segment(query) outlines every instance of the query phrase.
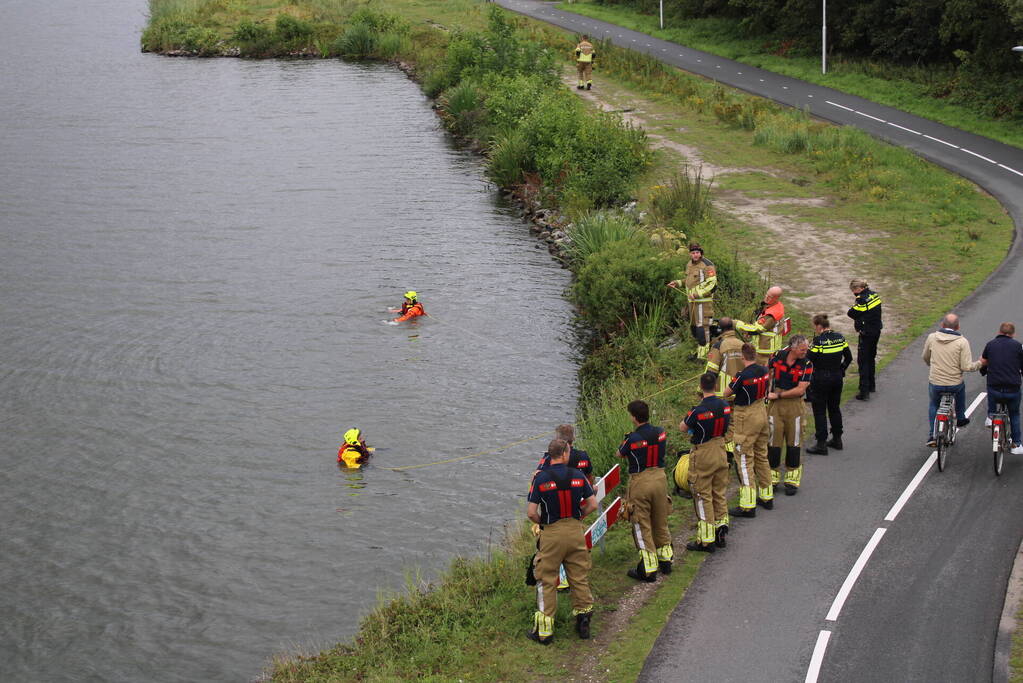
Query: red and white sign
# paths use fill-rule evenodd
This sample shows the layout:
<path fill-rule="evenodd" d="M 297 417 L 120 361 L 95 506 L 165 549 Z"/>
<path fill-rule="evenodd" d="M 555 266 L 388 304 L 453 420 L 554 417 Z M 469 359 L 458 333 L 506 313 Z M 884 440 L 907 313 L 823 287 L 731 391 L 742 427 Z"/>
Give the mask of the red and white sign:
<path fill-rule="evenodd" d="M 603 499 L 606 495 L 617 487 L 620 482 L 620 466 L 616 463 L 613 468 L 604 475 L 594 486 L 595 495 L 598 502 Z"/>
<path fill-rule="evenodd" d="M 587 547 L 591 549 L 604 535 L 609 527 L 617 521 L 622 505 L 622 499 L 619 497 L 608 507 L 589 528 L 586 532 L 585 536 Z"/>

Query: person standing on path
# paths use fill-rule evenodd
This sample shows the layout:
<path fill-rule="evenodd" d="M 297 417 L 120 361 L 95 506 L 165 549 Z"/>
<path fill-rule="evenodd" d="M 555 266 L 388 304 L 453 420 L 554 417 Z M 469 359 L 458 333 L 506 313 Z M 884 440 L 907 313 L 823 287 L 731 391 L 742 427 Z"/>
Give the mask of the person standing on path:
<path fill-rule="evenodd" d="M 787 347 L 778 352 L 771 360 L 772 387 L 767 397 L 770 402 L 768 410 L 770 441 L 768 456 L 772 472 L 772 484 L 778 484 L 781 480 L 780 470 L 782 449 L 785 448 L 785 495 L 795 495 L 800 487 L 803 468 L 801 461 L 801 449 L 804 411 L 803 398 L 810 383 L 814 370 L 812 362 L 806 359 L 810 347 L 805 336 L 797 334 L 791 337 Z"/>
<path fill-rule="evenodd" d="M 577 632 L 581 638 L 589 638 L 593 601 L 588 581 L 591 564 L 591 557 L 585 541 L 585 527 L 581 519 L 597 508 L 596 496 L 585 475 L 578 470 L 567 467 L 569 447 L 563 439 L 554 439 L 548 445 L 551 466 L 536 473 L 528 494 L 527 517 L 541 528 L 533 564 L 537 595 L 537 609 L 532 630 L 527 632 L 527 638 L 548 646 L 553 640 L 553 628 L 557 607 L 557 587 L 559 580 L 559 566 L 564 564 L 569 581 Z"/>
<path fill-rule="evenodd" d="M 575 47 L 575 57 L 577 65 L 578 75 L 578 84 L 576 88 L 590 90 L 592 86 L 592 68 L 596 55 L 595 49 L 589 41 L 589 35 L 583 35 L 581 42 Z"/>
<path fill-rule="evenodd" d="M 741 351 L 744 367 L 731 381 L 725 391 L 725 397 L 734 396 L 730 426 L 735 444 L 736 462 L 739 479 L 739 506 L 729 511 L 731 515 L 742 517 L 755 517 L 758 500 L 765 509 L 773 509 L 773 488 L 767 448 L 770 434 L 768 428 L 766 400 L 770 385 L 770 371 L 766 367 L 756 364 L 756 353 L 754 347 L 748 343 L 743 345 Z"/>
<path fill-rule="evenodd" d="M 758 354 L 757 363 L 769 366 L 772 356 L 782 348 L 782 341 L 785 331 L 780 328 L 785 318 L 785 311 L 784 306 L 780 300 L 783 293 L 781 286 L 772 286 L 766 292 L 762 303 L 755 313 L 755 322 L 747 323 L 740 320 L 735 320 L 735 326 L 737 330 L 756 337 L 755 346 Z"/>
<path fill-rule="evenodd" d="M 844 375 L 852 360 L 852 354 L 843 335 L 830 329 L 828 315 L 818 314 L 812 318 L 816 333 L 807 356 L 813 364 L 814 370 L 809 391 L 815 421 L 816 441 L 814 446 L 807 449 L 807 453 L 817 455 L 828 455 L 828 446 L 842 451 L 842 440 L 843 426 L 840 406 Z M 832 439 L 828 440 L 828 421 L 830 421 Z"/>
<path fill-rule="evenodd" d="M 1021 386 L 1023 375 L 1023 345 L 1014 339 L 1015 325 L 1010 322 L 1003 322 L 1000 326 L 998 336 L 987 343 L 982 353 L 982 357 L 986 362 L 979 372 L 987 376 L 987 423 L 989 427 L 999 401 L 1007 403 L 1008 407 L 1013 445 L 1012 454 L 1023 455 L 1023 445 L 1021 441 L 1020 416 Z"/>
<path fill-rule="evenodd" d="M 926 340 L 922 354 L 922 358 L 929 367 L 928 447 L 935 447 L 934 424 L 941 395 L 947 392 L 955 394 L 957 427 L 964 427 L 971 421 L 965 416 L 966 404 L 966 390 L 963 374 L 979 370 L 981 361 L 973 361 L 969 341 L 959 332 L 959 317 L 949 312 L 941 321 L 941 329 L 930 334 Z"/>
<path fill-rule="evenodd" d="M 695 242 L 689 245 L 690 261 L 687 265 L 684 281 L 674 280 L 668 283 L 669 288 L 677 288 L 684 283 L 688 304 L 688 315 L 691 331 L 697 343 L 696 359 L 706 358 L 710 347 L 710 334 L 709 330 L 713 317 L 713 294 L 717 287 L 717 278 L 715 265 L 703 256 L 703 247 Z"/>
<path fill-rule="evenodd" d="M 666 449 L 666 434 L 663 429 L 649 424 L 649 406 L 643 401 L 637 400 L 628 404 L 627 409 L 636 428 L 626 436 L 617 453 L 627 460 L 629 477 L 626 499 L 635 544 L 641 557 L 636 568 L 628 570 L 627 575 L 632 578 L 648 582 L 655 582 L 658 570 L 665 574 L 671 573 L 673 553 L 667 522 L 669 503 L 664 465 Z"/>
<path fill-rule="evenodd" d="M 712 343 L 708 353 L 705 371 L 716 375 L 717 383 L 715 394 L 719 397 L 725 398 L 731 405 L 731 400 L 724 396 L 730 380 L 744 368 L 741 351 L 744 342 L 735 333 L 733 320 L 729 317 L 723 317 L 717 322 L 720 333 L 719 337 Z M 735 446 L 731 427 L 725 436 L 725 446 L 730 464 L 733 461 Z"/>
<path fill-rule="evenodd" d="M 850 281 L 850 289 L 855 297 L 855 303 L 847 312 L 848 317 L 853 318 L 855 330 L 859 333 L 857 352 L 857 361 L 859 376 L 859 390 L 855 398 L 859 400 L 868 400 L 870 394 L 876 390 L 875 381 L 876 357 L 879 338 L 883 326 L 881 300 L 880 296 L 871 290 L 865 280 L 857 278 Z"/>
<path fill-rule="evenodd" d="M 729 428 L 731 408 L 726 401 L 715 394 L 717 379 L 713 373 L 705 373 L 699 377 L 703 400 L 689 411 L 679 427 L 690 434 L 692 445 L 688 475 L 697 519 L 697 538 L 687 544 L 686 548 L 691 551 L 710 552 L 726 547 L 726 537 L 729 522 L 726 493 L 728 482 L 728 467 L 725 446 L 725 435 Z"/>

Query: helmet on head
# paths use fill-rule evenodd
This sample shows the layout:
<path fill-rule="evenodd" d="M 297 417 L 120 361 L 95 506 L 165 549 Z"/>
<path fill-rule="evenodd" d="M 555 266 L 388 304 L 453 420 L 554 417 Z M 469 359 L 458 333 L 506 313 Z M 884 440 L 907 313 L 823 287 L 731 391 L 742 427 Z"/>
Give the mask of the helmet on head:
<path fill-rule="evenodd" d="M 689 478 L 690 454 L 686 453 L 681 455 L 673 473 L 674 480 L 677 487 L 687 492 L 690 492 Z"/>
<path fill-rule="evenodd" d="M 346 431 L 344 435 L 344 439 L 346 444 L 351 445 L 358 445 L 360 441 L 361 435 L 361 430 L 357 428 L 353 428 Z"/>
<path fill-rule="evenodd" d="M 688 247 L 689 252 L 698 252 L 703 254 L 703 248 L 699 243 L 693 242 Z"/>
<path fill-rule="evenodd" d="M 404 294 L 404 297 L 414 303 L 417 301 L 418 295 L 416 291 L 410 290 Z"/>

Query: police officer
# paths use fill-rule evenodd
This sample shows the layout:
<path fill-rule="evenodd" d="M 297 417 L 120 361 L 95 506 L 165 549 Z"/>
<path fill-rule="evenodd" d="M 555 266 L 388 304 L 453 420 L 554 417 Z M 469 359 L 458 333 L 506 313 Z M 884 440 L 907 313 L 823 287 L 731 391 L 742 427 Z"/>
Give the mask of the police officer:
<path fill-rule="evenodd" d="M 717 287 L 717 277 L 715 265 L 703 256 L 703 248 L 696 242 L 689 245 L 690 261 L 687 265 L 684 284 L 688 302 L 688 314 L 691 332 L 698 345 L 696 354 L 697 358 L 706 358 L 709 348 L 709 329 L 713 315 L 713 294 Z M 677 288 L 684 282 L 677 280 L 668 283 L 668 287 Z"/>
<path fill-rule="evenodd" d="M 596 53 L 594 47 L 589 41 L 589 35 L 583 35 L 581 42 L 575 47 L 575 57 L 577 65 L 578 75 L 578 89 L 583 89 L 590 90 L 592 85 L 592 68 Z"/>
<path fill-rule="evenodd" d="M 855 303 L 847 312 L 848 317 L 853 318 L 855 330 L 859 333 L 857 352 L 857 361 L 859 376 L 859 390 L 855 397 L 859 400 L 868 400 L 870 393 L 875 392 L 875 380 L 876 356 L 879 338 L 883 326 L 882 319 L 881 297 L 871 290 L 865 280 L 857 278 L 850 281 L 850 289 L 855 297 Z"/>
<path fill-rule="evenodd" d="M 805 336 L 797 334 L 790 337 L 788 345 L 774 356 L 769 367 L 772 379 L 772 386 L 767 396 L 769 401 L 768 420 L 770 434 L 768 457 L 772 472 L 772 484 L 778 485 L 781 481 L 780 469 L 782 448 L 786 451 L 785 465 L 786 469 L 784 480 L 786 495 L 795 495 L 801 483 L 802 468 L 801 459 L 801 447 L 804 409 L 803 399 L 813 374 L 813 364 L 806 357 L 809 350 L 809 343 Z"/>
<path fill-rule="evenodd" d="M 591 561 L 585 540 L 585 526 L 581 520 L 596 508 L 597 502 L 592 488 L 582 472 L 567 467 L 569 446 L 564 440 L 554 439 L 548 445 L 551 466 L 535 474 L 528 496 L 527 517 L 540 526 L 538 551 L 534 557 L 533 567 L 536 584 L 538 608 L 534 615 L 534 626 L 526 636 L 545 646 L 553 641 L 553 627 L 557 606 L 557 590 L 559 567 L 563 563 L 571 585 L 570 589 L 577 630 L 581 638 L 589 638 L 593 602 L 588 581 Z"/>
<path fill-rule="evenodd" d="M 634 431 L 626 435 L 618 450 L 618 455 L 627 460 L 629 477 L 626 498 L 635 543 L 640 555 L 640 560 L 636 568 L 628 571 L 627 576 L 641 581 L 652 582 L 656 580 L 658 570 L 665 574 L 671 573 L 673 554 L 667 523 L 669 502 L 664 464 L 666 448 L 666 434 L 663 429 L 649 424 L 649 407 L 644 401 L 637 400 L 628 404 L 627 409 L 635 426 Z"/>
<path fill-rule="evenodd" d="M 807 454 L 828 455 L 828 446 L 842 451 L 842 439 L 843 427 L 840 405 L 844 375 L 852 360 L 852 354 L 843 335 L 830 329 L 828 315 L 818 314 L 812 318 L 816 333 L 807 356 L 813 365 L 812 381 L 809 390 L 816 428 L 816 444 L 807 450 Z M 827 440 L 829 419 L 831 428 L 831 439 Z"/>
<path fill-rule="evenodd" d="M 754 323 L 749 323 L 739 320 L 735 321 L 735 329 L 755 337 L 754 343 L 758 355 L 757 362 L 764 365 L 769 365 L 772 357 L 781 349 L 784 330 L 779 328 L 785 319 L 785 310 L 781 298 L 783 291 L 780 286 L 772 286 L 766 292 L 763 301 L 754 314 Z"/>
<path fill-rule="evenodd" d="M 744 367 L 731 380 L 725 390 L 725 397 L 734 396 L 730 425 L 735 445 L 736 467 L 739 477 L 739 505 L 729 511 L 732 516 L 755 518 L 757 502 L 766 509 L 773 509 L 773 488 L 768 453 L 769 430 L 765 400 L 770 387 L 770 373 L 767 367 L 756 363 L 756 352 L 753 345 L 743 344 L 741 351 Z"/>
<path fill-rule="evenodd" d="M 714 552 L 717 547 L 725 548 L 729 521 L 726 494 L 728 482 L 728 468 L 724 437 L 729 425 L 731 409 L 727 402 L 715 394 L 717 378 L 713 373 L 705 373 L 699 378 L 703 400 L 689 411 L 679 426 L 681 430 L 688 431 L 693 445 L 690 455 L 689 480 L 697 518 L 697 538 L 687 544 L 686 548 L 691 551 Z"/>

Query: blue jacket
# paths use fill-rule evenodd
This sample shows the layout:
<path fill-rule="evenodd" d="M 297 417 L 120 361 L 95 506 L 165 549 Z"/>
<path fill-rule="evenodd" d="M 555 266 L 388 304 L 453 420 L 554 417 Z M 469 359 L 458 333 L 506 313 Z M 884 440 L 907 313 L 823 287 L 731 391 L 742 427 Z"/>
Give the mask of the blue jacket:
<path fill-rule="evenodd" d="M 986 374 L 988 387 L 1005 392 L 1019 391 L 1023 377 L 1023 344 L 1007 335 L 1000 335 L 986 344 L 981 358 L 986 358 L 988 362 L 983 374 Z"/>

